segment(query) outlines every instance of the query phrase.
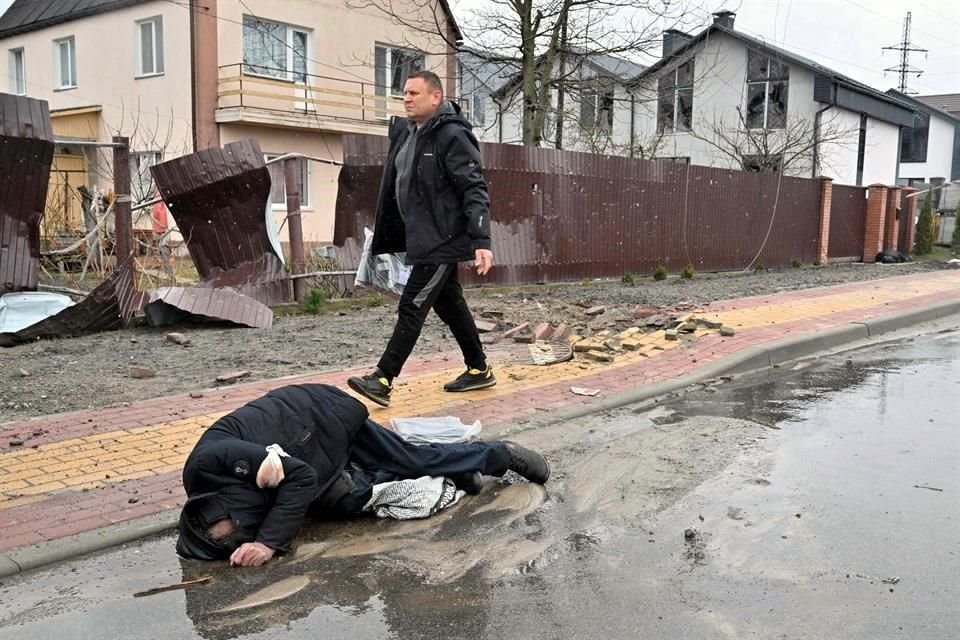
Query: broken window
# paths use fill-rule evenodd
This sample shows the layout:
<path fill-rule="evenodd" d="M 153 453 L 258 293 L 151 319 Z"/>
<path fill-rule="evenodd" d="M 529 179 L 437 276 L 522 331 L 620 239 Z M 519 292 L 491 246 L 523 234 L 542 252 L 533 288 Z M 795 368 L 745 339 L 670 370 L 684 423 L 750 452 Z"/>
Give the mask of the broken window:
<path fill-rule="evenodd" d="M 747 129 L 784 129 L 786 124 L 788 97 L 789 67 L 778 60 L 756 51 L 750 49 L 748 57 L 746 123 Z"/>
<path fill-rule="evenodd" d="M 692 127 L 694 71 L 694 60 L 690 59 L 669 72 L 658 80 L 658 132 L 672 133 L 690 131 Z"/>
<path fill-rule="evenodd" d="M 926 162 L 929 133 L 930 114 L 918 112 L 914 114 L 912 127 L 903 129 L 901 135 L 900 162 Z"/>
<path fill-rule="evenodd" d="M 135 204 L 150 200 L 157 196 L 157 191 L 150 171 L 150 167 L 160 163 L 162 159 L 162 153 L 154 151 L 146 152 L 132 152 L 129 157 L 130 161 L 131 196 Z"/>
<path fill-rule="evenodd" d="M 764 173 L 779 172 L 781 168 L 782 157 L 779 155 L 746 155 L 741 157 L 742 171 Z"/>
<path fill-rule="evenodd" d="M 306 30 L 245 15 L 243 19 L 243 53 L 245 74 L 264 76 L 301 83 L 306 83 L 309 35 Z"/>
<path fill-rule="evenodd" d="M 598 128 L 603 131 L 611 131 L 613 126 L 614 104 L 614 88 L 602 86 L 598 82 L 597 86 L 585 89 L 581 92 L 580 109 L 580 124 L 584 129 Z"/>

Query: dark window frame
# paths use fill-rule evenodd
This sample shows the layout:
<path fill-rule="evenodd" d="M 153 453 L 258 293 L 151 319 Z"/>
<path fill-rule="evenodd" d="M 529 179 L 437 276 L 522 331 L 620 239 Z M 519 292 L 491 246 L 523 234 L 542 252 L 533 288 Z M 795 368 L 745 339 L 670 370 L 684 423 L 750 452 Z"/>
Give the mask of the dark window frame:
<path fill-rule="evenodd" d="M 695 58 L 691 57 L 658 79 L 657 128 L 658 133 L 683 133 L 692 131 L 693 107 L 693 92 L 695 72 Z M 688 101 L 684 105 L 683 100 Z"/>
<path fill-rule="evenodd" d="M 899 159 L 901 163 L 922 163 L 927 161 L 929 142 L 930 115 L 924 112 L 914 112 L 914 126 L 901 128 Z"/>
<path fill-rule="evenodd" d="M 746 114 L 744 120 L 746 128 L 752 130 L 776 130 L 785 129 L 788 115 L 789 87 L 789 67 L 777 58 L 752 49 L 748 49 L 747 80 L 746 79 L 747 95 Z M 751 90 L 760 90 L 759 96 L 762 100 L 762 110 L 758 112 L 752 109 Z M 782 105 L 782 109 L 771 114 L 773 103 Z M 753 121 L 754 116 L 760 114 L 760 122 Z"/>

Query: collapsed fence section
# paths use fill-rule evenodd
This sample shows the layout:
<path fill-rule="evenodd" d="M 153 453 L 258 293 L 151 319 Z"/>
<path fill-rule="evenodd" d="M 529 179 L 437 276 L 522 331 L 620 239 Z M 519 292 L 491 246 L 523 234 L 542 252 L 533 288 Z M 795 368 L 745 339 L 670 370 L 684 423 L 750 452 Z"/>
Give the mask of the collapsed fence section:
<path fill-rule="evenodd" d="M 481 150 L 492 203 L 492 238 L 497 267 L 484 282 L 511 283 L 558 281 L 652 272 L 659 264 L 674 272 L 689 264 L 699 271 L 739 270 L 757 266 L 789 266 L 795 259 L 809 264 L 817 260 L 821 202 L 821 181 L 770 174 L 750 173 L 662 161 L 654 161 L 516 146 L 482 143 Z M 351 136 L 344 138 L 344 168 L 340 176 L 334 242 L 340 249 L 342 267 L 359 256 L 364 226 L 372 228 L 380 182 L 389 144 L 385 137 Z"/>

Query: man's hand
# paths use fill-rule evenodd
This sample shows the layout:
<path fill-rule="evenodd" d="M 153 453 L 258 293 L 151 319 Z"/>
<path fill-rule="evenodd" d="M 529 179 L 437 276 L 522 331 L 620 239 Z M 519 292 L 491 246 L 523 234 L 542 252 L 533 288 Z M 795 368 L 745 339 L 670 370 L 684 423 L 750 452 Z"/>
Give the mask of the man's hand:
<path fill-rule="evenodd" d="M 261 566 L 272 558 L 274 554 L 274 550 L 258 542 L 253 542 L 243 544 L 234 551 L 230 558 L 230 562 L 231 566 L 241 566 L 246 567 L 257 566 Z"/>
<path fill-rule="evenodd" d="M 475 249 L 475 261 L 477 268 L 477 273 L 482 276 L 487 274 L 493 266 L 493 255 L 492 251 L 485 249 Z"/>

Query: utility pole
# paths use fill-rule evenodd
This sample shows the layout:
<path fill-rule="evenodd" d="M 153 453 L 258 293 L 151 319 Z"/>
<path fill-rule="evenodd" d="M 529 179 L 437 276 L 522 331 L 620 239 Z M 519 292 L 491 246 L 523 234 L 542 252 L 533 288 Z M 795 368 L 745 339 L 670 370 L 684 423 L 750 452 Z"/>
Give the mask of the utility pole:
<path fill-rule="evenodd" d="M 555 141 L 556 139 L 556 149 L 563 149 L 564 110 L 565 106 L 565 83 L 568 71 L 566 54 L 567 46 L 567 28 L 568 22 L 567 13 L 563 13 L 561 28 L 560 55 L 560 74 L 561 80 L 558 84 L 556 126 Z"/>
<path fill-rule="evenodd" d="M 911 66 L 909 62 L 909 57 L 911 52 L 921 52 L 926 53 L 927 49 L 913 47 L 910 40 L 912 15 L 911 12 L 907 12 L 903 28 L 902 41 L 896 45 L 883 47 L 883 50 L 891 50 L 900 52 L 900 65 L 883 70 L 897 72 L 899 76 L 898 90 L 902 93 L 907 95 L 916 94 L 917 92 L 909 89 L 907 83 L 907 76 L 914 73 L 918 78 L 923 72 L 921 69 Z"/>

